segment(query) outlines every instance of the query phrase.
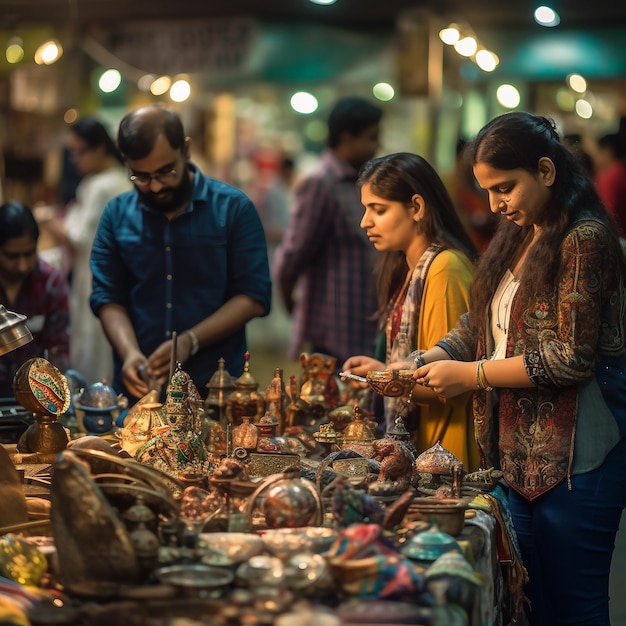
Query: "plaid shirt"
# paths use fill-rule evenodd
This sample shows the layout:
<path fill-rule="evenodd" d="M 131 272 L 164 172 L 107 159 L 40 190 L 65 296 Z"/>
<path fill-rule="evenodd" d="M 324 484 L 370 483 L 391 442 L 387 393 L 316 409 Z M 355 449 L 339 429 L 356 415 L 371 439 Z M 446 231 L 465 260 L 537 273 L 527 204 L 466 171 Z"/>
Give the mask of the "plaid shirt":
<path fill-rule="evenodd" d="M 43 355 L 47 351 L 47 359 L 63 371 L 67 366 L 69 343 L 68 326 L 69 322 L 68 303 L 68 283 L 59 271 L 40 259 L 34 270 L 23 283 L 14 303 L 9 303 L 5 290 L 0 285 L 0 300 L 6 307 L 15 312 L 27 316 L 26 324 L 33 334 L 33 341 L 7 354 L 0 356 L 0 397 L 13 397 L 12 382 L 17 369 L 29 359 Z"/>
<path fill-rule="evenodd" d="M 356 185 L 356 171 L 348 164 L 340 160 L 330 151 L 326 151 L 316 169 L 294 189 L 294 205 L 283 241 L 276 254 L 274 273 L 283 293 L 292 293 L 297 284 L 297 300 L 294 312 L 294 325 L 290 357 L 297 357 L 306 340 L 316 347 L 322 346 L 341 363 L 349 357 L 358 354 L 374 355 L 377 322 L 371 319 L 377 307 L 374 271 L 376 252 L 359 225 L 364 211 Z"/>

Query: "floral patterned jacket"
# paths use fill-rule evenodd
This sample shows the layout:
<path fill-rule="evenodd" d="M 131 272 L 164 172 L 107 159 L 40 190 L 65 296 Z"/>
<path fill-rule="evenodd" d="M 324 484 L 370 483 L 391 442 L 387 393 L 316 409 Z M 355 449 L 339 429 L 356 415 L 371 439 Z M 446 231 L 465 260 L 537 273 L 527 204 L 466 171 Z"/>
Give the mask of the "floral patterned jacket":
<path fill-rule="evenodd" d="M 475 431 L 484 467 L 501 467 L 507 484 L 530 500 L 537 498 L 569 475 L 572 461 L 579 384 L 592 380 L 597 359 L 603 356 L 617 356 L 624 353 L 624 288 L 618 262 L 608 245 L 607 227 L 596 221 L 584 220 L 576 223 L 565 237 L 561 247 L 561 259 L 555 289 L 533 298 L 527 285 L 521 284 L 513 301 L 505 357 L 523 356 L 526 370 L 535 387 L 498 389 L 498 420 L 494 419 L 495 393 L 476 390 L 473 402 Z M 494 349 L 489 323 L 476 334 L 470 330 L 467 313 L 438 344 L 455 359 L 468 361 L 488 357 Z"/>

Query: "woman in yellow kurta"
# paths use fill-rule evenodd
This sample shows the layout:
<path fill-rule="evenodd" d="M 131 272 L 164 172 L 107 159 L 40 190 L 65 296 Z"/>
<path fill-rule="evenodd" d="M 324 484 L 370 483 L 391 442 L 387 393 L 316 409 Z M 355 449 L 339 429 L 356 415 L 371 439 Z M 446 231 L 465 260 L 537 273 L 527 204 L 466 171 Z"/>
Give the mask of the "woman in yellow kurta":
<path fill-rule="evenodd" d="M 343 371 L 364 376 L 368 371 L 385 369 L 387 364 L 404 362 L 412 351 L 430 348 L 455 325 L 460 315 L 468 311 L 470 286 L 476 252 L 473 243 L 463 227 L 442 181 L 432 167 L 417 154 L 397 153 L 374 159 L 365 164 L 359 176 L 361 199 L 365 209 L 361 224 L 375 248 L 383 253 L 377 275 L 379 302 L 378 318 L 381 333 L 377 358 L 362 355 L 352 356 L 343 364 Z M 438 442 L 462 461 L 467 471 L 477 470 L 479 462 L 474 435 L 470 393 L 445 401 L 428 388 L 417 385 L 409 398 L 384 398 L 384 420 L 388 427 L 398 414 L 406 415 L 407 426 L 412 432 L 417 451 L 423 451 Z"/>

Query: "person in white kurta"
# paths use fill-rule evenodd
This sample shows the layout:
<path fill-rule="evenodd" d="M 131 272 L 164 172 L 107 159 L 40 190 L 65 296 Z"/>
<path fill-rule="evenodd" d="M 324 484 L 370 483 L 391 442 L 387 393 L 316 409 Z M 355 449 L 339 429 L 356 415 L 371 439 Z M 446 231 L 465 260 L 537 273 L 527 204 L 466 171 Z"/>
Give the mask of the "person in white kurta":
<path fill-rule="evenodd" d="M 75 202 L 69 205 L 65 217 L 57 222 L 56 234 L 67 247 L 71 256 L 71 286 L 69 302 L 70 314 L 70 367 L 81 373 L 88 385 L 98 381 L 112 382 L 113 376 L 112 350 L 99 321 L 92 312 L 89 306 L 92 278 L 89 261 L 94 235 L 104 208 L 110 199 L 132 188 L 127 171 L 113 141 L 101 123 L 86 117 L 73 125 L 68 134 L 66 144 L 73 164 L 83 177 L 77 189 Z"/>

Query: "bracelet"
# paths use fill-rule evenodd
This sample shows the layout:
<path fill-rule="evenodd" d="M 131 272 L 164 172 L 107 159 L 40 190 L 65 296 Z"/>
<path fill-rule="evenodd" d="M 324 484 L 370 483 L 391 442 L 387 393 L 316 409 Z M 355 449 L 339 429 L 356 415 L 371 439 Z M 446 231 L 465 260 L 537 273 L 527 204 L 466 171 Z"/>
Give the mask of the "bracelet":
<path fill-rule="evenodd" d="M 414 358 L 414 361 L 417 369 L 427 364 L 424 358 L 423 353 L 424 352 L 418 352 Z"/>
<path fill-rule="evenodd" d="M 191 340 L 191 347 L 190 356 L 191 356 L 195 355 L 198 351 L 200 346 L 199 345 L 199 341 L 197 337 L 193 331 L 189 329 L 184 332 L 188 334 Z"/>
<path fill-rule="evenodd" d="M 484 364 L 486 363 L 486 359 L 482 359 L 477 362 L 476 373 L 476 388 L 489 392 L 493 390 L 493 387 L 489 383 L 486 377 L 484 369 Z"/>

